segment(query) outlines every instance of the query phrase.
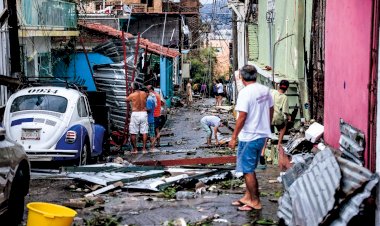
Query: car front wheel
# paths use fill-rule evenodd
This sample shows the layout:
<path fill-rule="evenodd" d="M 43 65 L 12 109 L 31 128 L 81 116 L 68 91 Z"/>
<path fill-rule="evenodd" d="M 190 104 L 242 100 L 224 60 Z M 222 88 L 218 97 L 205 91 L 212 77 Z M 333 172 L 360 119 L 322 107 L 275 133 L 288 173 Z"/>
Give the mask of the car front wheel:
<path fill-rule="evenodd" d="M 27 182 L 28 178 L 26 169 L 18 169 L 12 183 L 11 190 L 8 202 L 8 210 L 6 216 L 8 225 L 17 225 L 21 223 L 23 217 L 24 211 L 25 194 L 25 190 L 28 190 L 29 183 Z"/>

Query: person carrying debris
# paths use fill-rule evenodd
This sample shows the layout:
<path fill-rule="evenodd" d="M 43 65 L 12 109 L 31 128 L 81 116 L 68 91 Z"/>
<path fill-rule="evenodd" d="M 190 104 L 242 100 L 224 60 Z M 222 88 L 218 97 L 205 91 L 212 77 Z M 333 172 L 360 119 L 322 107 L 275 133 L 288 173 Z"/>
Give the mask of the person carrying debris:
<path fill-rule="evenodd" d="M 129 131 L 131 135 L 131 141 L 133 148 L 132 153 L 137 154 L 137 134 L 142 134 L 143 138 L 143 153 L 146 153 L 146 148 L 148 128 L 148 118 L 146 106 L 146 102 L 148 94 L 140 89 L 139 85 L 137 83 L 133 83 L 133 88 L 134 92 L 127 97 L 127 102 L 131 102 L 132 108 L 132 112 L 129 127 Z"/>
<path fill-rule="evenodd" d="M 257 74 L 256 67 L 249 65 L 245 65 L 240 71 L 240 75 L 245 86 L 239 93 L 235 110 L 238 111 L 238 117 L 236 122 L 236 126 L 229 143 L 229 147 L 234 149 L 236 145 L 236 139 L 239 138 L 239 143 L 238 143 L 236 171 L 243 173 L 246 186 L 246 192 L 242 198 L 232 203 L 232 205 L 237 206 L 239 211 L 250 211 L 254 209 L 261 209 L 262 207 L 259 196 L 258 183 L 255 172 L 261 153 L 261 151 L 267 138 L 271 136 L 270 126 L 273 115 L 273 100 L 270 94 L 270 89 L 267 87 L 260 84 L 256 83 Z"/>
<path fill-rule="evenodd" d="M 218 129 L 220 127 L 224 127 L 222 126 L 227 125 L 227 120 L 221 120 L 219 117 L 215 116 L 204 116 L 201 120 L 201 125 L 204 130 L 207 134 L 207 145 L 211 145 L 212 133 L 212 128 L 211 128 L 212 126 L 214 131 L 215 141 L 216 145 L 219 145 L 219 143 L 217 135 Z"/>
<path fill-rule="evenodd" d="M 279 86 L 277 90 L 272 90 L 272 95 L 274 102 L 274 112 L 273 116 L 272 125 L 274 128 L 275 126 L 279 133 L 278 140 L 278 148 L 281 144 L 286 131 L 286 125 L 291 121 L 291 117 L 289 113 L 289 108 L 288 99 L 285 93 L 286 93 L 287 90 L 289 86 L 289 82 L 286 80 L 281 80 Z"/>
<path fill-rule="evenodd" d="M 186 90 L 187 98 L 186 102 L 187 106 L 190 106 L 193 101 L 192 94 L 192 84 L 191 86 L 192 81 L 190 78 L 186 86 Z"/>

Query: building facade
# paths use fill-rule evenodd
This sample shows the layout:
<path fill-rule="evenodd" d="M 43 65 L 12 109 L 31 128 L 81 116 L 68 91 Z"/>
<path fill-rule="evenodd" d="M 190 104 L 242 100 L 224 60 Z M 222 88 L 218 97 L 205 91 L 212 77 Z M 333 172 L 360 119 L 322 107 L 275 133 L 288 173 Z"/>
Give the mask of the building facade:
<path fill-rule="evenodd" d="M 52 77 L 52 69 L 54 62 L 52 62 L 52 46 L 61 44 L 65 45 L 70 38 L 78 36 L 80 34 L 77 30 L 77 19 L 76 4 L 68 1 L 50 0 L 40 0 L 36 1 L 30 0 L 23 0 L 21 1 L 17 1 L 20 28 L 19 29 L 19 38 L 22 57 L 21 56 L 24 73 L 27 77 Z M 59 37 L 58 44 L 53 41 L 55 37 Z"/>

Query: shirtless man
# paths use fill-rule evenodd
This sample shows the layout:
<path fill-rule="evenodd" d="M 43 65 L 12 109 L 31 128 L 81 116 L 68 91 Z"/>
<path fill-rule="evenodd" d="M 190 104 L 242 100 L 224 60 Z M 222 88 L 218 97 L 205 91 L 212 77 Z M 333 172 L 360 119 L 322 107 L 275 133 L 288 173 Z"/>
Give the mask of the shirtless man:
<path fill-rule="evenodd" d="M 132 153 L 137 154 L 137 134 L 143 134 L 143 153 L 147 152 L 146 148 L 148 129 L 148 119 L 146 106 L 146 102 L 148 94 L 145 92 L 140 90 L 140 87 L 134 82 L 133 87 L 134 92 L 127 97 L 127 101 L 132 103 L 132 113 L 129 127 L 129 131 L 131 135 L 131 141 L 133 148 Z"/>

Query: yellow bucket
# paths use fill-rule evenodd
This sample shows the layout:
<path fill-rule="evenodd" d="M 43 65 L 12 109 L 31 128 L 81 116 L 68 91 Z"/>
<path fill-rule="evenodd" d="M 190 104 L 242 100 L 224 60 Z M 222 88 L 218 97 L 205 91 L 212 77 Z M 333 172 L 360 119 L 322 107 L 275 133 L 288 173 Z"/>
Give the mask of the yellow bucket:
<path fill-rule="evenodd" d="M 77 213 L 77 212 L 69 208 L 59 205 L 41 202 L 33 202 L 26 205 L 29 210 L 27 222 L 27 226 L 68 226 L 72 225 L 73 220 Z"/>

